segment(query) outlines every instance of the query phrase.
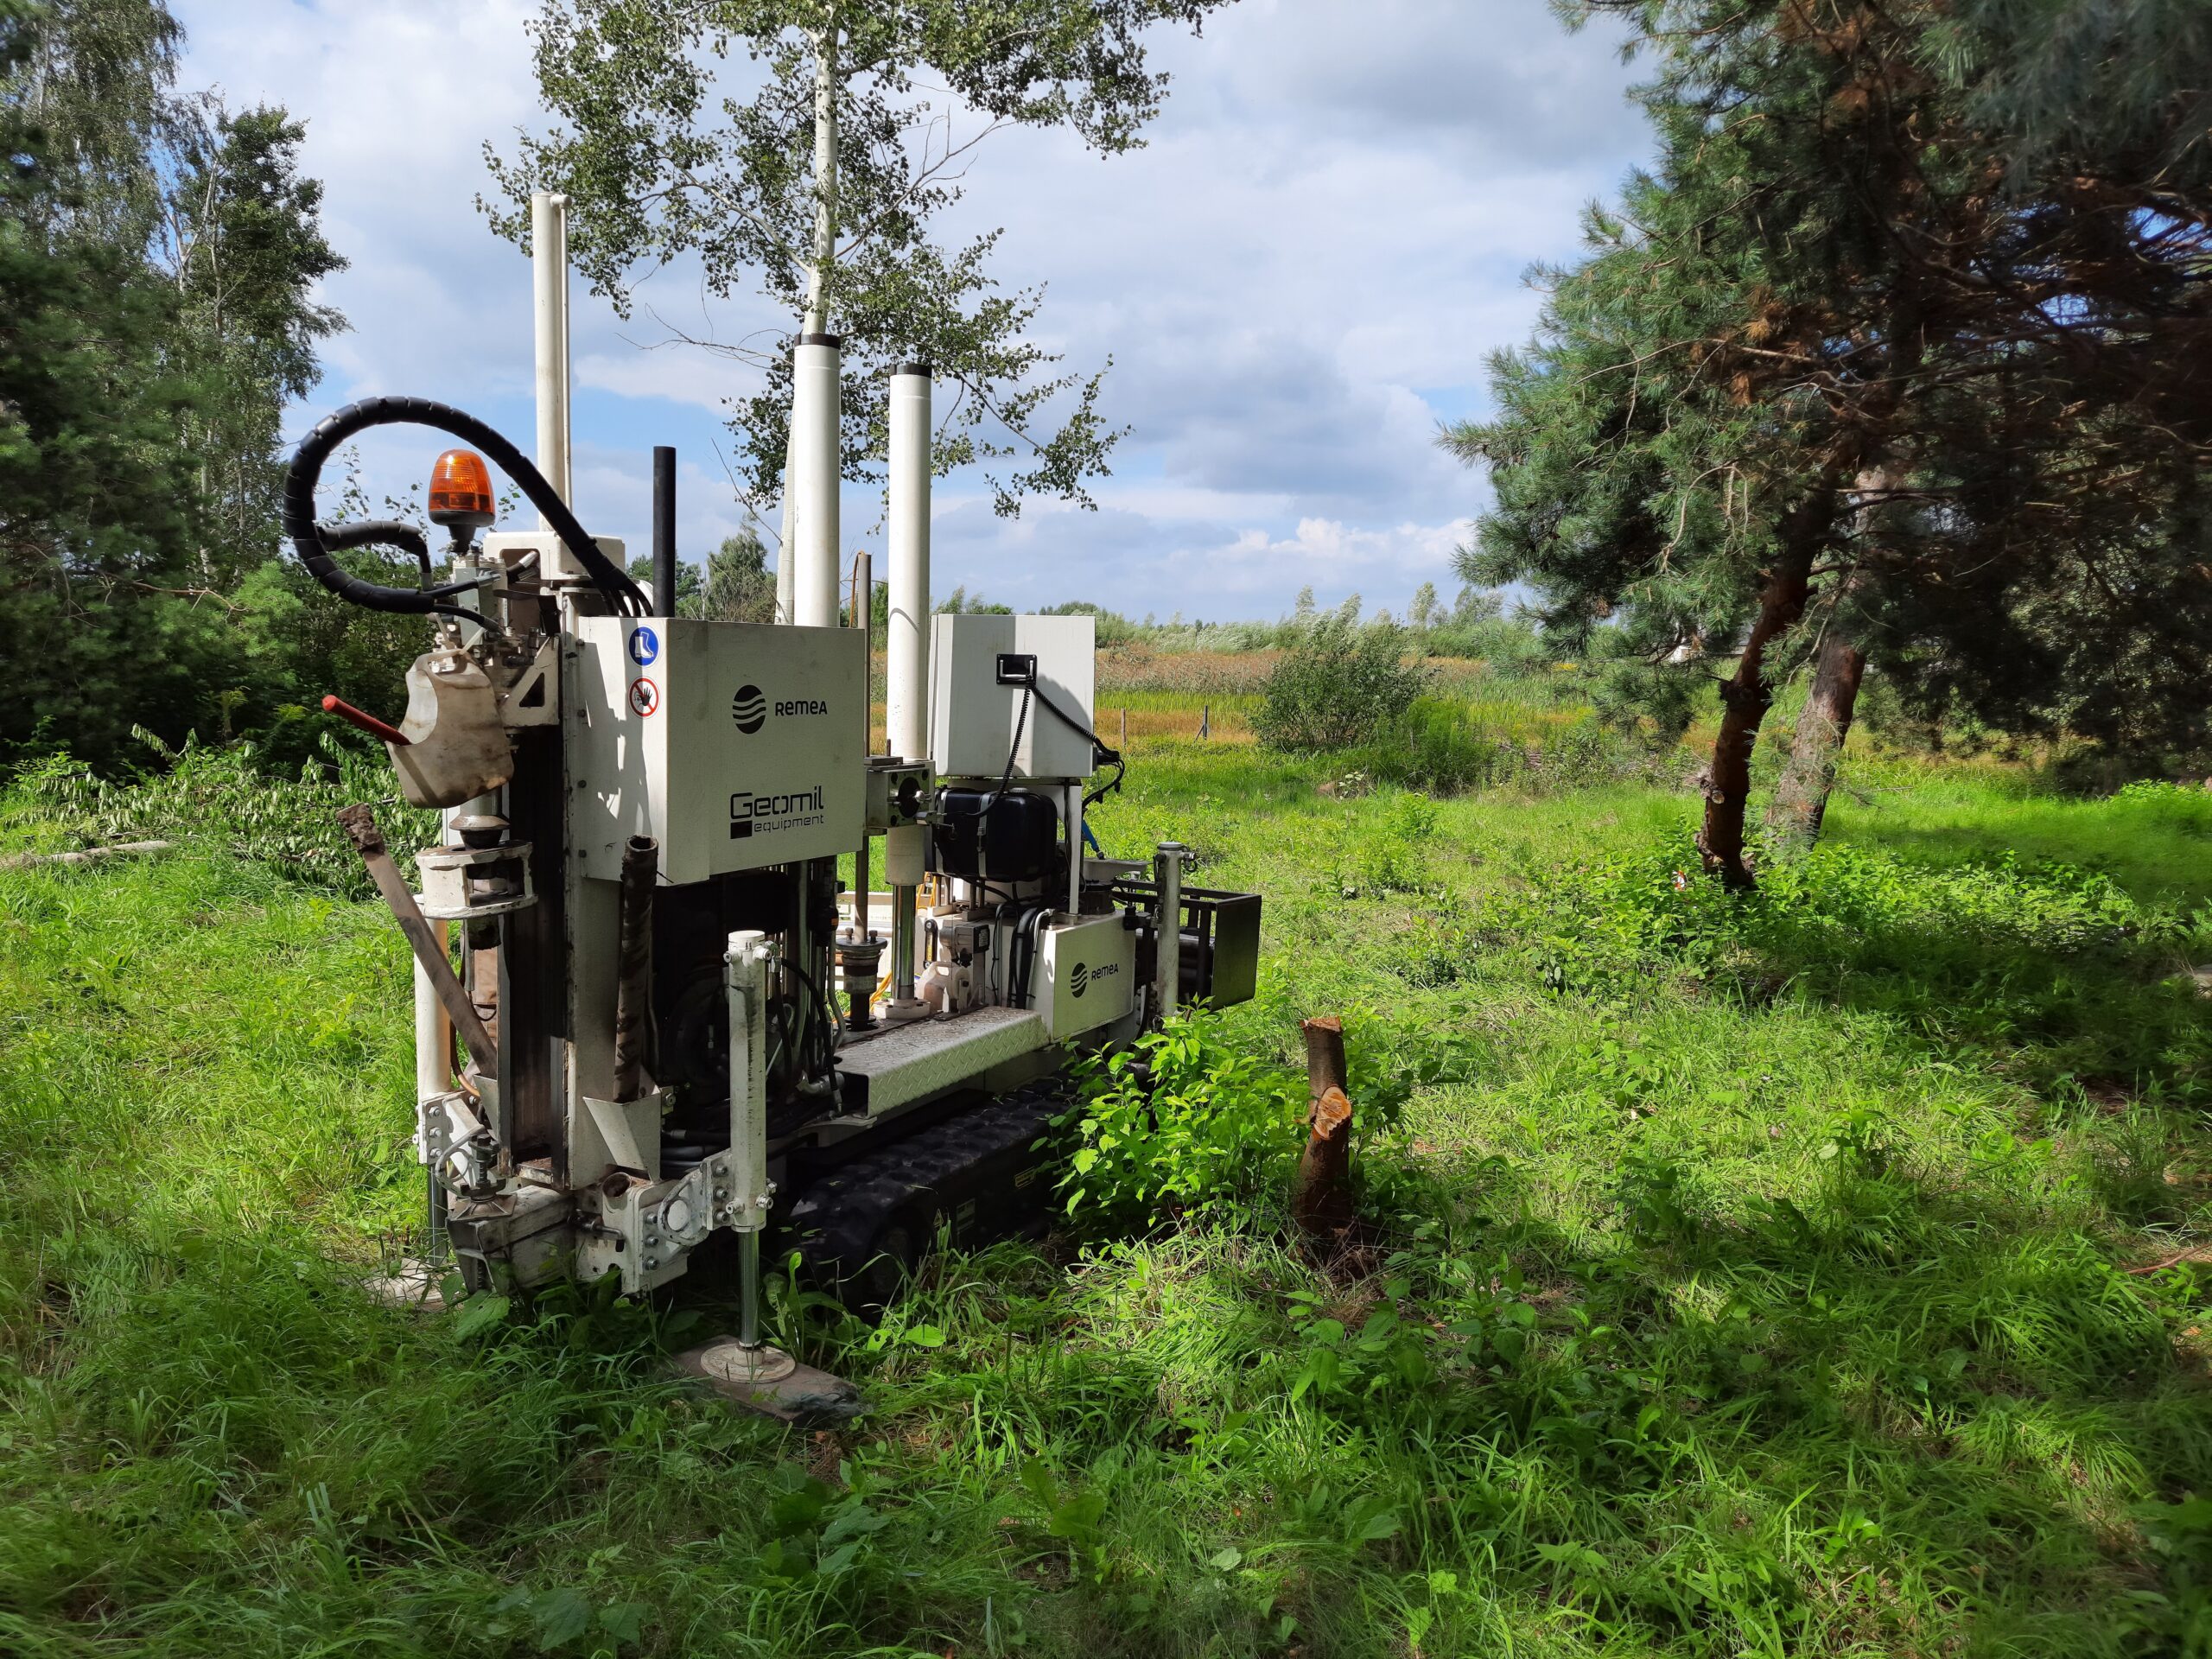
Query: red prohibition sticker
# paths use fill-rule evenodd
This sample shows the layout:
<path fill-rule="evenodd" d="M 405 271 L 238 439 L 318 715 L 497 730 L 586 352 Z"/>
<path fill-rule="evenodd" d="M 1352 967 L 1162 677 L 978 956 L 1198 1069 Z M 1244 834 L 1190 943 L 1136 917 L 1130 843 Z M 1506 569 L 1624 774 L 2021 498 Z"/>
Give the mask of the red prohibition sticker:
<path fill-rule="evenodd" d="M 639 677 L 630 684 L 628 695 L 629 705 L 634 713 L 642 716 L 653 715 L 657 710 L 659 698 L 658 688 L 651 678 Z"/>

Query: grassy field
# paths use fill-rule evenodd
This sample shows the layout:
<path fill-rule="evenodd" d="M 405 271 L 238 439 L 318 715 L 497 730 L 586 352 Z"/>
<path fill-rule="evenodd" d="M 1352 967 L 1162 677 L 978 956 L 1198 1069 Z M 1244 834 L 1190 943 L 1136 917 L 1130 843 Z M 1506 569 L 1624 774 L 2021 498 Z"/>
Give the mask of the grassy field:
<path fill-rule="evenodd" d="M 1693 800 L 1659 785 L 1530 785 L 1438 802 L 1230 742 L 1148 738 L 1097 826 L 1109 854 L 1173 835 L 1199 850 L 1199 880 L 1268 894 L 1262 995 L 1178 1039 L 1194 1109 L 1259 1125 L 1247 1172 L 1173 1225 L 939 1259 L 880 1326 L 830 1325 L 779 1300 L 782 1335 L 866 1386 L 872 1414 L 834 1437 L 730 1416 L 665 1382 L 658 1356 L 728 1314 L 716 1285 L 647 1310 L 582 1293 L 423 1319 L 375 1306 L 357 1287 L 415 1221 L 406 962 L 379 911 L 222 846 L 232 826 L 160 862 L 0 874 L 0 1651 L 27 1656 L 388 1654 L 1323 1656 L 2154 1655 L 2212 1652 L 2212 1387 L 2205 1232 L 2212 1219 L 2212 1008 L 2190 969 L 2212 961 L 2212 794 L 2162 786 L 2067 801 L 2005 767 L 1860 756 L 1822 849 L 1734 898 L 1687 874 Z M 1352 1270 L 1323 1271 L 1286 1247 L 1279 1220 L 1300 1015 L 1346 1017 L 1376 1249 Z M 1173 715 L 1232 690 L 1131 684 L 1100 695 Z M 10 836 L 53 838 L 20 789 Z"/>

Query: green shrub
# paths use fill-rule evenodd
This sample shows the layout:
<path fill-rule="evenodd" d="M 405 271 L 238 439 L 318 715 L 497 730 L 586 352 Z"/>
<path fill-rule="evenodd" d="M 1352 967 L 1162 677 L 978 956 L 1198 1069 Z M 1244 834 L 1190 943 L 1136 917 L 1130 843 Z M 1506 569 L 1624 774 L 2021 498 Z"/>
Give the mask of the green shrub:
<path fill-rule="evenodd" d="M 1289 650 L 1262 683 L 1261 706 L 1253 717 L 1254 730 L 1262 744 L 1279 750 L 1309 753 L 1347 748 L 1373 741 L 1408 709 L 1428 681 L 1427 666 L 1408 660 L 1409 641 L 1402 627 L 1382 621 L 1360 626 L 1338 614 L 1321 619 Z"/>
<path fill-rule="evenodd" d="M 1547 728 L 1540 738 L 1518 743 L 1486 728 L 1475 709 L 1450 697 L 1424 696 L 1416 699 L 1361 752 L 1359 771 L 1374 780 L 1446 796 L 1484 789 L 1515 788 L 1537 794 L 1628 781 L 1664 782 L 1680 768 L 1671 743 L 1653 744 L 1591 721 Z"/>
<path fill-rule="evenodd" d="M 1463 792 L 1499 783 L 1512 774 L 1519 757 L 1515 746 L 1485 732 L 1466 704 L 1452 699 L 1426 696 L 1416 699 L 1393 723 L 1374 756 L 1374 774 L 1389 781 L 1443 794 Z"/>
<path fill-rule="evenodd" d="M 1062 1186 L 1065 1212 L 1079 1220 L 1110 1226 L 1171 1211 L 1187 1216 L 1237 1211 L 1287 1171 L 1303 1141 L 1307 1101 L 1302 1079 L 1232 1050 L 1220 1034 L 1213 1015 L 1195 1010 L 1106 1059 L 1086 1062 L 1086 1101 L 1060 1122 L 1076 1143 Z"/>

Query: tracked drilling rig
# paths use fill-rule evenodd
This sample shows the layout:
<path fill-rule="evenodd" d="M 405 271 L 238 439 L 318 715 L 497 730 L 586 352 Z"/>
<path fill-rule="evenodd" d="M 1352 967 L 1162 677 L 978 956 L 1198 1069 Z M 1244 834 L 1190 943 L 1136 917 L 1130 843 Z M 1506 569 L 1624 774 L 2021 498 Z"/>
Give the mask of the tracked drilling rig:
<path fill-rule="evenodd" d="M 886 753 L 871 753 L 869 590 L 864 574 L 840 626 L 838 340 L 809 334 L 797 346 L 793 458 L 777 621 L 756 626 L 676 616 L 672 451 L 657 452 L 653 592 L 626 575 L 620 543 L 590 536 L 569 506 L 563 202 L 534 202 L 538 377 L 537 461 L 472 416 L 420 399 L 378 397 L 331 415 L 300 446 L 285 486 L 285 531 L 308 570 L 349 603 L 424 616 L 430 635 L 397 726 L 327 698 L 324 706 L 385 740 L 404 798 L 443 811 L 444 838 L 416 854 L 420 893 L 404 883 L 366 806 L 341 816 L 415 950 L 418 1154 L 430 1173 L 431 1234 L 474 1286 L 613 1276 L 632 1294 L 668 1284 L 716 1234 L 736 1235 L 742 1330 L 724 1371 L 758 1382 L 787 1363 L 758 1343 L 760 1242 L 779 1228 L 824 1280 L 878 1300 L 932 1236 L 1014 1230 L 1039 1218 L 1052 1182 L 1036 1148 L 1071 1055 L 1130 1042 L 1185 1001 L 1238 1001 L 1254 990 L 1260 899 L 1185 885 L 1185 852 L 1167 843 L 1137 861 L 1086 855 L 1085 813 L 1124 768 L 1093 729 L 1093 623 L 1086 616 L 931 615 L 929 599 L 930 371 L 904 364 L 890 378 Z M 452 540 L 442 579 L 422 533 L 404 524 L 321 524 L 314 493 L 327 457 L 357 433 L 390 423 L 431 426 L 470 446 L 439 457 L 428 508 Z M 376 544 L 419 562 L 418 588 L 379 587 L 347 574 L 333 555 Z M 506 474 L 541 514 L 538 528 L 493 532 L 493 467 Z"/>

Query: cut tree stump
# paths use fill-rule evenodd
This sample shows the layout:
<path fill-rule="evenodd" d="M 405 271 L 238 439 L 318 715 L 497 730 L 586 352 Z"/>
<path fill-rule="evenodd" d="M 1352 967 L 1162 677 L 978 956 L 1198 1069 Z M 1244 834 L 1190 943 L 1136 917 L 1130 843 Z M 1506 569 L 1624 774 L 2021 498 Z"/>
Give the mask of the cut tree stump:
<path fill-rule="evenodd" d="M 1341 1243 L 1355 1221 L 1351 1170 L 1351 1148 L 1355 1114 L 1348 1094 L 1342 1023 L 1335 1015 L 1300 1021 L 1306 1047 L 1310 1092 L 1309 1141 L 1300 1162 L 1293 1204 L 1293 1217 L 1302 1234 L 1317 1242 Z"/>

